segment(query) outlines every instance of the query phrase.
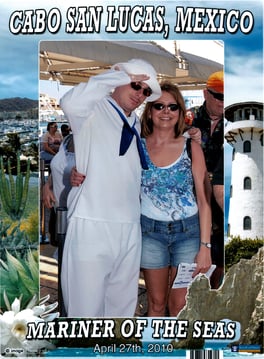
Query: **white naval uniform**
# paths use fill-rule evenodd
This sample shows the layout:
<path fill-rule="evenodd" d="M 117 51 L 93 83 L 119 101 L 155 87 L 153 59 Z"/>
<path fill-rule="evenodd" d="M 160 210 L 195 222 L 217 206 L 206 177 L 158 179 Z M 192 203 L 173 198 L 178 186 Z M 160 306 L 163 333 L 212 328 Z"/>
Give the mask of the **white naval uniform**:
<path fill-rule="evenodd" d="M 68 226 L 63 256 L 62 271 L 62 286 L 65 305 L 69 317 L 128 317 L 133 316 L 136 308 L 141 249 L 140 206 L 140 191 L 141 169 L 135 136 L 128 150 L 124 156 L 119 156 L 119 150 L 123 121 L 108 100 L 118 104 L 108 95 L 113 88 L 130 83 L 130 78 L 125 72 L 110 70 L 104 74 L 91 78 L 87 84 L 81 84 L 64 95 L 61 102 L 62 108 L 70 123 L 74 136 L 77 171 L 86 175 L 86 179 L 81 186 L 72 188 L 68 197 Z M 131 125 L 136 120 L 139 127 L 137 116 L 133 112 L 128 120 Z"/>

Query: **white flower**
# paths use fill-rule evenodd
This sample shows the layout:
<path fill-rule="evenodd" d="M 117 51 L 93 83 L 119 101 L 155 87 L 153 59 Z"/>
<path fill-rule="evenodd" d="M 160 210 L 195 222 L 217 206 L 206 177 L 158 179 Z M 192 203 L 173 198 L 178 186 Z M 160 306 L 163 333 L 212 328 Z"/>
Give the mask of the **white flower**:
<path fill-rule="evenodd" d="M 8 300 L 6 301 L 7 307 L 9 310 L 0 315 L 0 326 L 1 348 L 1 353 L 9 354 L 11 351 L 16 355 L 21 355 L 25 356 L 25 352 L 31 352 L 35 353 L 44 348 L 51 349 L 55 347 L 52 344 L 46 340 L 27 340 L 26 337 L 28 328 L 26 324 L 31 323 L 46 322 L 44 321 L 53 320 L 58 317 L 59 313 L 47 314 L 57 307 L 57 303 L 46 306 L 44 303 L 49 299 L 49 295 L 43 299 L 39 305 L 35 305 L 37 302 L 37 296 L 34 296 L 28 305 L 26 309 L 20 311 L 21 304 L 21 300 L 16 298 L 10 307 Z"/>

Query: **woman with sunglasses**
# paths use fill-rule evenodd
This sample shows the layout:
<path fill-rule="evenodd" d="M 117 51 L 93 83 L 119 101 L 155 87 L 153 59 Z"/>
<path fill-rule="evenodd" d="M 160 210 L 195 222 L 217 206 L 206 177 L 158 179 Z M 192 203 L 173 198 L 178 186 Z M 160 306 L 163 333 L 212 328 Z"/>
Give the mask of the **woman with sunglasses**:
<path fill-rule="evenodd" d="M 45 162 L 50 162 L 54 156 L 58 151 L 63 138 L 61 134 L 58 130 L 58 127 L 56 122 L 49 122 L 47 126 L 47 132 L 44 133 L 41 139 L 41 149 L 40 158 L 45 160 Z"/>
<path fill-rule="evenodd" d="M 187 152 L 186 139 L 183 135 L 185 128 L 185 105 L 184 100 L 178 88 L 169 82 L 163 82 L 161 86 L 162 94 L 159 99 L 146 104 L 142 117 L 142 140 L 148 166 L 148 170 L 142 170 L 141 201 L 142 250 L 141 265 L 146 283 L 148 303 L 148 317 L 165 316 L 168 310 L 170 316 L 176 316 L 185 304 L 185 299 L 187 288 L 172 288 L 179 264 L 196 262 L 197 266 L 193 276 L 207 272 L 211 265 L 210 242 L 211 220 L 211 211 L 206 195 L 205 184 L 208 177 L 203 152 L 198 142 L 192 141 L 191 145 L 192 161 Z M 195 186 L 195 195 L 193 190 Z"/>

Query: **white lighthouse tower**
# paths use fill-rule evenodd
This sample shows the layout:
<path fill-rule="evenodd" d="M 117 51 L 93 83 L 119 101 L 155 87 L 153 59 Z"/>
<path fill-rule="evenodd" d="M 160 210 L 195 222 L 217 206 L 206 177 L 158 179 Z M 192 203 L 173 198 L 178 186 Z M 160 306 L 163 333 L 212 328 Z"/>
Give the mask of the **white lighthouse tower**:
<path fill-rule="evenodd" d="M 263 144 L 263 103 L 255 102 L 245 102 L 233 104 L 225 108 L 225 118 L 230 121 L 225 130 L 225 137 L 227 141 L 233 148 L 230 196 L 230 202 L 228 224 L 228 236 L 239 236 L 242 240 L 247 238 L 254 239 L 263 237 Z"/>

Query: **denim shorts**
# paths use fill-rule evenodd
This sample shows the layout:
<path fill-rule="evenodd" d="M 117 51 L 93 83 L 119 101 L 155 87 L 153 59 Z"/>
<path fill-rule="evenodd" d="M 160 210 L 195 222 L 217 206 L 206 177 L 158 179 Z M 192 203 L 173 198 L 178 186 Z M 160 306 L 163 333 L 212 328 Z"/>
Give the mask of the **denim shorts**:
<path fill-rule="evenodd" d="M 192 263 L 200 247 L 200 230 L 198 213 L 186 219 L 174 221 L 171 222 L 154 220 L 142 215 L 141 217 L 142 239 L 142 245 L 141 268 L 146 269 L 157 269 L 170 266 L 177 267 L 181 262 Z"/>

